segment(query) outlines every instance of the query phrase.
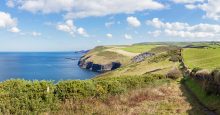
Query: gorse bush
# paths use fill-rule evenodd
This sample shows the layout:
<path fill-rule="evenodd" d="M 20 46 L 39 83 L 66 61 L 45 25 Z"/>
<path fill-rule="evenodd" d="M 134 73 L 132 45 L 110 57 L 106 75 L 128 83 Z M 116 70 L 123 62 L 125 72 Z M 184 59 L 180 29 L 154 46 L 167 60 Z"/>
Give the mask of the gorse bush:
<path fill-rule="evenodd" d="M 143 87 L 154 80 L 166 78 L 161 75 L 143 75 L 141 76 L 125 76 L 110 78 L 99 79 L 89 80 L 75 80 L 61 81 L 56 84 L 52 82 L 48 81 L 36 81 L 14 80 L 10 80 L 0 83 L 0 114 L 37 114 L 45 112 L 56 111 L 59 107 L 60 103 L 64 102 L 68 100 L 80 100 L 88 98 L 101 98 L 105 97 L 109 95 L 116 95 L 121 94 L 131 89 Z"/>
<path fill-rule="evenodd" d="M 183 77 L 182 73 L 178 68 L 174 68 L 168 72 L 166 76 L 167 78 L 174 79 L 174 80 L 179 78 Z"/>
<path fill-rule="evenodd" d="M 43 81 L 39 82 L 40 81 L 36 81 L 30 82 L 32 81 L 16 80 L 10 80 L 0 83 L 0 97 L 1 95 L 0 102 L 0 112 L 3 114 L 21 114 L 31 112 L 29 111 L 35 112 L 42 111 L 40 112 L 47 111 L 56 109 L 57 98 L 54 95 L 54 91 L 55 87 L 52 82 Z"/>

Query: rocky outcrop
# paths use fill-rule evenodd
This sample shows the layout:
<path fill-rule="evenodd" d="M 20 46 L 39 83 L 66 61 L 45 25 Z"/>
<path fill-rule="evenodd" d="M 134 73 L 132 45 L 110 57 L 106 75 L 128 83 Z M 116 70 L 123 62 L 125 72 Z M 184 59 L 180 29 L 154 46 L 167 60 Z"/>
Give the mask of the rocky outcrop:
<path fill-rule="evenodd" d="M 81 68 L 90 70 L 96 72 L 105 72 L 117 69 L 117 68 L 121 67 L 121 63 L 119 62 L 112 62 L 108 64 L 103 64 L 105 65 L 101 64 L 96 64 L 90 61 L 88 61 L 86 60 L 90 57 L 84 58 L 83 57 L 79 60 L 78 64 Z"/>
<path fill-rule="evenodd" d="M 135 63 L 140 62 L 146 60 L 144 59 L 150 57 L 155 55 L 155 54 L 147 52 L 140 54 L 132 58 L 132 62 L 137 62 Z"/>

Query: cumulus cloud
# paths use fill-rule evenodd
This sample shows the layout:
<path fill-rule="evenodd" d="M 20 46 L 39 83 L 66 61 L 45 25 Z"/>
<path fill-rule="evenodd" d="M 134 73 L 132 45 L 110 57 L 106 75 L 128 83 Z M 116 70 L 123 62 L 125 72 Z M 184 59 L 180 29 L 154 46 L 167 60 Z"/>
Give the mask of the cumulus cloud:
<path fill-rule="evenodd" d="M 113 36 L 113 35 L 109 33 L 105 35 L 109 38 L 112 38 Z"/>
<path fill-rule="evenodd" d="M 85 29 L 81 27 L 77 29 L 77 33 L 80 35 L 84 36 L 85 37 L 89 37 L 89 36 L 85 30 Z"/>
<path fill-rule="evenodd" d="M 16 26 L 17 22 L 15 18 L 12 18 L 10 14 L 9 13 L 1 12 L 0 13 L 0 28 L 3 28 Z"/>
<path fill-rule="evenodd" d="M 112 14 L 127 13 L 132 13 L 140 11 L 148 10 L 152 10 L 163 9 L 165 6 L 162 4 L 153 0 L 139 0 L 138 2 L 135 0 L 128 0 L 124 1 L 118 0 L 75 0 L 74 3 L 74 10 L 70 12 L 66 15 L 66 18 L 81 18 L 91 16 L 104 16 Z"/>
<path fill-rule="evenodd" d="M 137 27 L 141 26 L 141 22 L 135 17 L 127 17 L 127 20 L 128 24 L 132 26 L 133 27 Z"/>
<path fill-rule="evenodd" d="M 61 31 L 67 32 L 68 33 L 73 36 L 75 36 L 75 34 L 81 35 L 81 36 L 85 37 L 89 37 L 89 36 L 85 29 L 81 27 L 77 28 L 74 24 L 73 20 L 67 20 L 66 22 L 62 24 L 58 24 L 56 28 Z"/>
<path fill-rule="evenodd" d="M 164 22 L 158 19 L 159 18 L 154 18 L 154 19 L 146 21 L 146 24 L 152 26 L 158 30 L 151 32 L 148 33 L 150 34 L 158 36 L 158 35 L 163 34 L 170 36 L 176 37 L 187 38 L 215 38 L 219 36 L 220 34 L 220 25 L 209 24 L 205 24 L 201 23 L 196 25 L 191 25 L 187 23 L 177 22 Z"/>
<path fill-rule="evenodd" d="M 208 3 L 206 3 L 195 5 L 195 8 L 201 9 L 202 10 L 206 12 L 206 13 L 205 17 L 216 20 L 219 20 L 220 18 L 220 9 L 219 8 L 220 0 L 208 0 Z"/>
<path fill-rule="evenodd" d="M 17 33 L 21 31 L 16 27 L 17 25 L 17 21 L 14 17 L 13 19 L 9 13 L 1 12 L 0 10 L 0 29 L 8 29 L 10 32 Z"/>
<path fill-rule="evenodd" d="M 133 39 L 133 37 L 131 35 L 127 34 L 124 35 L 125 39 Z"/>
<path fill-rule="evenodd" d="M 219 20 L 220 18 L 220 10 L 219 8 L 220 0 L 172 0 L 176 3 L 180 3 L 185 4 L 185 6 L 186 8 L 191 10 L 196 9 L 198 9 L 202 10 L 206 13 L 204 17 L 216 20 Z"/>
<path fill-rule="evenodd" d="M 139 0 L 138 2 L 135 0 L 128 0 L 124 1 L 118 0 L 8 0 L 7 5 L 10 7 L 14 7 L 34 13 L 40 12 L 41 13 L 54 13 L 63 12 L 67 13 L 65 17 L 66 17 L 66 19 L 78 18 L 82 18 L 92 16 L 103 16 L 112 14 L 125 13 L 132 13 L 140 11 L 149 10 L 153 10 L 162 9 L 166 6 L 156 1 L 152 0 Z"/>
<path fill-rule="evenodd" d="M 18 7 L 20 9 L 34 13 L 40 12 L 41 13 L 58 13 L 62 11 L 71 11 L 74 5 L 74 0 L 8 0 L 7 5 L 7 6 L 12 7 Z"/>
<path fill-rule="evenodd" d="M 58 24 L 56 28 L 61 31 L 67 32 L 72 35 L 74 36 L 74 35 L 77 30 L 77 29 L 74 24 L 72 20 L 67 20 L 66 22 L 62 24 Z"/>
<path fill-rule="evenodd" d="M 13 28 L 9 29 L 10 32 L 15 33 L 19 33 L 20 31 L 21 30 L 16 27 L 11 27 Z"/>

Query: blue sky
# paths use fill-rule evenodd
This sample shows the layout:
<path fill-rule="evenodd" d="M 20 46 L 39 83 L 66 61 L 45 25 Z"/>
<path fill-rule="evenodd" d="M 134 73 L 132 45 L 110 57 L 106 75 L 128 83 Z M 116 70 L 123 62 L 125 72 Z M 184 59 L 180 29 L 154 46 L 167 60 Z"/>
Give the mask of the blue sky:
<path fill-rule="evenodd" d="M 117 0 L 42 0 L 1 0 L 0 3 L 0 51 L 72 51 L 92 48 L 98 45 L 106 45 L 129 44 L 141 42 L 172 41 L 219 41 L 220 29 L 219 21 L 220 17 L 220 11 L 218 7 L 220 0 L 137 0 L 125 0 L 121 1 Z"/>

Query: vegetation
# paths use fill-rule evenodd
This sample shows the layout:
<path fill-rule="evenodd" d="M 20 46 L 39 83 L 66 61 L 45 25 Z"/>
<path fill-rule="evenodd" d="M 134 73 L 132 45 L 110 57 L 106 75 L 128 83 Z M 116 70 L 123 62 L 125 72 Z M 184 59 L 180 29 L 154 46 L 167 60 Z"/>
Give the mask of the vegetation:
<path fill-rule="evenodd" d="M 166 78 L 170 78 L 175 80 L 179 78 L 182 78 L 183 76 L 181 71 L 177 68 L 174 68 L 168 72 L 166 76 L 168 77 Z"/>
<path fill-rule="evenodd" d="M 196 80 L 189 78 L 188 77 L 185 81 L 185 82 L 187 86 L 188 87 L 189 87 L 199 100 L 200 101 L 211 110 L 214 110 L 218 113 L 216 114 L 220 114 L 220 97 L 218 95 L 210 94 L 212 95 L 207 95 L 207 93 Z"/>
<path fill-rule="evenodd" d="M 200 68 L 212 70 L 213 69 L 219 67 L 220 63 L 220 53 L 217 52 L 220 52 L 220 48 L 218 47 L 211 46 L 213 47 L 209 48 L 188 48 L 183 50 L 183 58 L 185 63 L 188 67 L 193 69 L 194 68 L 198 67 Z"/>
<path fill-rule="evenodd" d="M 134 45 L 122 48 L 120 49 L 122 49 L 129 52 L 138 53 L 142 53 L 150 51 L 151 49 L 157 47 L 161 45 L 152 45 L 148 44 L 150 45 Z"/>
<path fill-rule="evenodd" d="M 60 106 L 64 103 L 69 100 L 79 101 L 84 99 L 89 98 L 105 99 L 107 96 L 112 95 L 112 96 L 121 94 L 133 89 L 139 88 L 143 87 L 152 82 L 156 80 L 164 78 L 163 76 L 159 75 L 146 75 L 144 76 L 139 76 L 133 77 L 126 76 L 118 78 L 109 78 L 94 80 L 84 80 L 62 81 L 56 84 L 48 81 L 36 81 L 14 80 L 10 80 L 0 83 L 0 113 L 3 114 L 28 114 L 48 112 L 52 112 L 58 110 L 60 110 Z"/>
<path fill-rule="evenodd" d="M 121 62 L 125 65 L 113 71 L 102 74 L 101 75 L 89 80 L 75 80 L 61 81 L 55 84 L 51 81 L 36 81 L 14 80 L 8 80 L 0 83 L 0 114 L 89 114 L 87 113 L 96 114 L 203 114 L 202 110 L 196 105 L 201 105 L 200 102 L 212 110 L 216 110 L 217 113 L 220 114 L 220 105 L 219 88 L 215 86 L 220 86 L 220 70 L 216 69 L 212 70 L 220 65 L 219 59 L 220 55 L 217 53 L 220 49 L 219 44 L 211 43 L 192 43 L 188 44 L 184 43 L 176 43 L 164 44 L 160 43 L 150 44 L 137 44 L 130 46 L 100 46 L 93 49 L 83 57 L 98 64 L 106 64 L 113 61 L 117 61 Z M 155 54 L 154 56 L 146 58 L 144 61 L 137 63 L 130 62 L 132 56 L 147 51 Z M 195 101 L 192 97 L 188 96 L 188 92 L 184 89 L 179 81 L 182 77 L 184 80 L 186 85 L 195 95 L 201 101 L 199 102 Z M 182 72 L 179 68 L 184 69 L 185 64 L 193 70 L 190 70 L 190 77 L 183 78 Z M 175 44 L 183 47 L 188 46 L 184 48 L 173 46 Z M 206 46 L 201 48 L 195 48 L 195 47 Z M 187 63 L 182 63 L 183 61 Z"/>

